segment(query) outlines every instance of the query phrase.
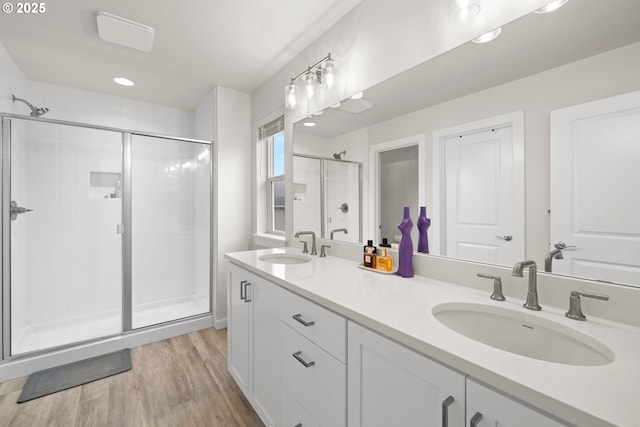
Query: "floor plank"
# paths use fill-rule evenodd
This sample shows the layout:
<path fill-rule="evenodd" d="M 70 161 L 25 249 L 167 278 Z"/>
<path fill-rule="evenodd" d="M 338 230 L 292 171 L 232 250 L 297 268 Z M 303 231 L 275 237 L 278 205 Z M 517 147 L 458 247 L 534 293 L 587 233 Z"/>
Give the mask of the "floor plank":
<path fill-rule="evenodd" d="M 227 371 L 226 348 L 226 330 L 217 331 L 211 328 L 132 349 L 132 370 L 107 378 L 20 404 L 16 403 L 27 377 L 0 383 L 0 427 L 38 426 L 91 427 L 97 426 L 130 427 L 188 427 L 192 426 L 241 427 L 259 427 L 264 426 Z"/>

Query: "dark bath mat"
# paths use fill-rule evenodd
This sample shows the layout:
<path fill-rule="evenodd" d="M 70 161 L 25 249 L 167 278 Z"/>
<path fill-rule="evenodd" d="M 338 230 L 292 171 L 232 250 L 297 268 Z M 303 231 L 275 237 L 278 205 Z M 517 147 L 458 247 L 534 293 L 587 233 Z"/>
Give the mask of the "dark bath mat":
<path fill-rule="evenodd" d="M 131 363 L 130 348 L 119 351 L 36 372 L 30 375 L 17 402 L 21 403 L 50 394 L 127 371 L 131 369 Z"/>

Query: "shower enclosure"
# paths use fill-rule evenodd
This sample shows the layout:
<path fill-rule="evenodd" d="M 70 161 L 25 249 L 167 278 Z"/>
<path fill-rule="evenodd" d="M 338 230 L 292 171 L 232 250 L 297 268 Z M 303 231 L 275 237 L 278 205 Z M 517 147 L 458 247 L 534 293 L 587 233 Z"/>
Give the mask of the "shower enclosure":
<path fill-rule="evenodd" d="M 2 115 L 2 359 L 39 354 L 184 319 L 211 314 L 212 249 L 212 155 L 210 142 L 152 135 L 110 128 L 12 115 Z"/>
<path fill-rule="evenodd" d="M 293 201 L 294 205 L 293 214 L 294 231 L 314 231 L 317 236 L 327 239 L 331 238 L 331 232 L 335 231 L 333 238 L 337 240 L 352 242 L 361 242 L 362 225 L 361 210 L 362 196 L 361 163 L 299 154 L 293 154 Z"/>

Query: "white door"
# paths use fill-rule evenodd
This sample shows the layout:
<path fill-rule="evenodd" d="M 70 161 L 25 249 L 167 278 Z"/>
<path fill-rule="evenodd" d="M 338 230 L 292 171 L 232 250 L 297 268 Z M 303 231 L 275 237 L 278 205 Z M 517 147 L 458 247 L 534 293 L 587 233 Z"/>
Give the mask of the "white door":
<path fill-rule="evenodd" d="M 444 139 L 444 197 L 445 221 L 444 250 L 443 255 L 483 262 L 506 265 L 511 265 L 524 258 L 524 233 L 520 229 L 519 220 L 524 217 L 524 205 L 520 202 L 523 189 L 515 187 L 515 170 L 522 162 L 514 161 L 513 126 L 506 127 L 485 129 L 459 135 L 452 135 Z"/>
<path fill-rule="evenodd" d="M 558 242 L 575 247 L 564 250 L 564 259 L 554 261 L 553 271 L 561 273 L 640 286 L 640 193 L 637 187 L 640 180 L 640 91 L 550 112 L 551 113 L 550 182 L 551 205 L 550 240 L 552 245 Z"/>

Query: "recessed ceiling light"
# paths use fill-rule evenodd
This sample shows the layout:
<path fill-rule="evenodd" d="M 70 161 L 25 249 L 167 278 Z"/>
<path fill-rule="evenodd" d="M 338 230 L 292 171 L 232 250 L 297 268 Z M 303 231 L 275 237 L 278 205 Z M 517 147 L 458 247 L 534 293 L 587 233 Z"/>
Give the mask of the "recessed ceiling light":
<path fill-rule="evenodd" d="M 493 40 L 499 36 L 501 32 L 501 27 L 498 27 L 498 28 L 483 34 L 473 39 L 472 38 L 472 42 L 477 43 L 485 43 Z"/>
<path fill-rule="evenodd" d="M 317 116 L 322 115 L 324 112 L 324 110 L 320 110 L 316 112 L 312 115 Z"/>
<path fill-rule="evenodd" d="M 350 99 L 354 100 L 361 99 L 363 96 L 363 92 L 359 92 L 359 93 L 354 94 Z"/>
<path fill-rule="evenodd" d="M 135 83 L 132 81 L 126 78 L 122 77 L 117 77 L 113 78 L 114 82 L 120 85 L 125 86 L 133 86 Z"/>
<path fill-rule="evenodd" d="M 316 123 L 312 122 L 304 122 L 303 125 L 309 127 L 317 126 L 316 125 Z"/>
<path fill-rule="evenodd" d="M 338 101 L 337 103 L 330 106 L 330 108 L 339 108 L 341 105 L 340 101 L 339 103 Z"/>
<path fill-rule="evenodd" d="M 568 2 L 568 0 L 553 0 L 544 6 L 536 10 L 535 9 L 535 13 L 542 14 L 552 12 L 558 9 Z"/>

